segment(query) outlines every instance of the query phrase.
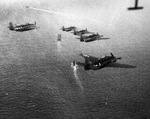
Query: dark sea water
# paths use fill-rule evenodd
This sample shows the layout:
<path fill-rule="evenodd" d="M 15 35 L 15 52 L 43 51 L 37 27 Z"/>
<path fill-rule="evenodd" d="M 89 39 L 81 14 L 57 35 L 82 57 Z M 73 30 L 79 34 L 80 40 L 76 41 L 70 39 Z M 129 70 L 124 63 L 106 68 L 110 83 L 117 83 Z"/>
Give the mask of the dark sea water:
<path fill-rule="evenodd" d="M 46 1 L 20 1 L 22 2 L 16 1 L 12 2 L 0 2 L 0 83 L 0 119 L 149 119 L 150 117 L 150 68 L 150 55 L 149 24 L 148 19 L 149 9 L 145 7 L 143 11 L 128 13 L 125 8 L 121 9 L 123 3 L 115 1 L 116 4 L 121 5 L 119 8 L 115 7 L 111 12 L 111 5 L 108 1 L 104 2 L 102 8 L 98 7 L 99 2 L 88 4 L 89 1 L 80 6 L 83 1 L 73 2 L 68 2 L 64 0 L 59 8 L 58 2 L 50 1 L 50 3 Z M 112 52 L 117 56 L 123 58 L 117 62 L 121 63 L 122 68 L 112 67 L 107 67 L 100 70 L 92 71 L 84 71 L 82 67 L 76 70 L 70 67 L 73 60 L 84 62 L 84 60 L 78 55 L 82 52 L 97 57 L 103 56 Z M 112 39 L 105 41 L 97 41 L 89 43 L 81 43 L 71 34 L 60 31 L 61 25 L 76 25 L 80 27 L 86 27 L 89 29 L 103 34 Z M 41 12 L 43 11 L 36 11 L 25 8 L 26 4 L 35 7 L 46 8 L 50 7 L 49 9 L 63 12 L 68 10 L 68 13 L 72 12 L 76 14 L 83 15 L 81 20 L 78 18 L 72 18 Z M 36 21 L 39 29 L 23 32 L 10 31 L 7 27 L 10 21 L 14 23 L 22 24 L 28 22 L 32 22 Z M 93 15 L 94 17 L 97 12 L 93 14 L 93 9 L 100 10 L 100 14 L 95 17 L 95 20 L 99 20 L 99 24 L 85 19 L 83 14 L 86 13 L 86 7 L 89 14 L 87 16 Z M 58 33 L 62 34 L 62 42 L 58 43 L 57 38 Z M 100 15 L 105 11 L 108 15 Z M 126 1 L 124 5 L 129 5 Z M 108 5 L 106 11 L 105 5 Z M 130 21 L 126 21 L 130 19 L 134 18 Z M 128 67 L 132 66 L 136 68 Z"/>

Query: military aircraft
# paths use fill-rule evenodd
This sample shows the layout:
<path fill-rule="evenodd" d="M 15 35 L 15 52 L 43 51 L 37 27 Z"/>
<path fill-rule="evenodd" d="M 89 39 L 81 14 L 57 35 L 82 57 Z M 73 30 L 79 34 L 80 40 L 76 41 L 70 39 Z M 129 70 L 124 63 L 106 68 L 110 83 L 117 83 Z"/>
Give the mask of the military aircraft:
<path fill-rule="evenodd" d="M 57 36 L 57 40 L 60 41 L 61 41 L 62 37 L 61 39 L 61 34 L 58 34 Z"/>
<path fill-rule="evenodd" d="M 71 67 L 75 69 L 75 70 L 79 68 L 78 67 L 75 61 L 74 60 L 71 64 Z"/>
<path fill-rule="evenodd" d="M 115 62 L 119 59 L 121 59 L 121 57 L 116 58 L 111 52 L 110 55 L 111 56 L 104 56 L 100 58 L 94 59 L 92 62 L 91 57 L 93 57 L 82 53 L 79 55 L 85 58 L 85 63 L 77 62 L 73 61 L 76 62 L 72 64 L 77 65 L 75 64 L 79 65 L 84 66 L 84 69 L 87 70 L 92 70 L 90 69 L 95 70 L 97 70 L 107 66 L 108 65 Z"/>
<path fill-rule="evenodd" d="M 135 6 L 133 7 L 128 8 L 128 10 L 138 10 L 143 9 L 143 7 L 139 7 L 138 4 L 138 0 L 135 0 Z"/>
<path fill-rule="evenodd" d="M 83 36 L 81 33 L 80 38 L 76 38 L 79 39 L 80 39 L 81 42 L 89 42 L 97 40 L 98 40 L 102 39 L 100 38 L 104 36 L 102 35 L 97 34 L 99 33 L 95 34 L 95 33 L 87 36 Z M 109 38 L 104 38 L 107 39 Z"/>
<path fill-rule="evenodd" d="M 28 6 L 26 6 L 26 8 L 31 8 Z"/>
<path fill-rule="evenodd" d="M 74 26 L 66 27 L 66 29 L 63 25 L 61 29 L 63 31 L 64 31 L 68 32 L 73 30 L 77 28 Z"/>
<path fill-rule="evenodd" d="M 87 28 L 85 29 L 80 30 L 74 29 L 74 30 L 73 34 L 76 35 L 80 35 L 78 36 L 89 33 L 92 33 L 88 31 Z"/>
<path fill-rule="evenodd" d="M 36 27 L 36 22 L 32 24 L 28 23 L 20 25 L 16 25 L 15 23 L 15 25 L 11 22 L 10 21 L 8 28 L 11 30 L 17 31 L 21 32 L 30 30 L 39 28 L 40 27 Z"/>

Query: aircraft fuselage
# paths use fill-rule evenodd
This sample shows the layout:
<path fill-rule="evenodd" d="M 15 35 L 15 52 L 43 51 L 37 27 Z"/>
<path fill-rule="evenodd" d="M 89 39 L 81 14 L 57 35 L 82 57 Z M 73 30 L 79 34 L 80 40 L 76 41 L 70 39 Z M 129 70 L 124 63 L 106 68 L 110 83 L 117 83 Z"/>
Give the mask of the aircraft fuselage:
<path fill-rule="evenodd" d="M 10 21 L 8 28 L 11 30 L 18 31 L 23 32 L 21 31 L 26 31 L 31 30 L 37 28 L 36 25 L 36 21 L 35 24 L 31 24 L 27 23 L 22 25 L 13 25 L 12 21 L 11 23 Z"/>
<path fill-rule="evenodd" d="M 88 33 L 87 29 L 84 30 L 74 31 L 74 35 L 82 35 L 86 33 Z"/>
<path fill-rule="evenodd" d="M 81 42 L 89 42 L 97 40 L 99 37 L 103 37 L 96 34 L 93 34 L 93 35 L 82 37 L 80 39 Z"/>
<path fill-rule="evenodd" d="M 66 28 L 62 27 L 63 32 L 64 31 L 68 31 L 66 32 L 71 31 L 76 28 L 73 26 L 70 27 Z"/>
<path fill-rule="evenodd" d="M 34 25 L 23 25 L 14 27 L 14 30 L 17 31 L 24 31 L 31 30 L 36 28 L 37 27 L 33 24 Z"/>

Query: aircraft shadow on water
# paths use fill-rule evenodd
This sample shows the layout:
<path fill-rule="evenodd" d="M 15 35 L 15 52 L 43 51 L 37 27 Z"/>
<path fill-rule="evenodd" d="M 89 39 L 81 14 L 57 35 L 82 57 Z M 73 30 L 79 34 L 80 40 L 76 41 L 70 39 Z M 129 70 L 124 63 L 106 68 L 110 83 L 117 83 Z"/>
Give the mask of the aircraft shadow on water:
<path fill-rule="evenodd" d="M 96 38 L 90 38 L 86 40 L 79 38 L 75 38 L 78 39 L 82 42 L 86 42 L 86 43 L 95 41 L 100 40 L 107 40 L 111 38 L 104 38 L 100 37 L 98 38 L 94 37 Z"/>

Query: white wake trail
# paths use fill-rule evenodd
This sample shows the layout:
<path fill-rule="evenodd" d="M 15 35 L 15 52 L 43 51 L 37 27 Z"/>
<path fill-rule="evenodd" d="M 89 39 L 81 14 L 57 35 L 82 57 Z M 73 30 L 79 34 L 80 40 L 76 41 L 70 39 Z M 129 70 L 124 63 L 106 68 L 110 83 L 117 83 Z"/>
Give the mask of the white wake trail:
<path fill-rule="evenodd" d="M 77 84 L 80 88 L 83 93 L 84 89 L 80 80 L 77 73 L 78 66 L 76 64 L 74 67 L 72 63 L 71 66 L 73 69 L 74 76 Z M 59 42 L 61 41 L 57 42 L 57 51 L 59 54 L 58 53 L 59 57 L 61 54 L 60 54 L 63 48 L 64 49 L 69 53 L 68 50 L 67 50 L 63 47 L 61 46 L 61 42 Z"/>
<path fill-rule="evenodd" d="M 59 12 L 49 10 L 37 8 L 31 7 L 25 7 L 27 8 L 40 11 L 47 12 L 51 13 L 52 15 L 52 13 L 60 15 L 73 17 L 85 19 L 90 21 L 99 23 L 100 22 L 94 19 L 90 19 L 92 18 L 88 19 L 90 18 L 80 16 L 72 14 Z"/>
<path fill-rule="evenodd" d="M 77 73 L 77 67 L 75 66 L 74 65 L 73 70 L 76 82 L 80 88 L 83 93 L 84 89 L 80 80 Z"/>
<path fill-rule="evenodd" d="M 57 43 L 57 52 L 60 53 L 61 51 L 61 45 L 59 40 Z"/>

